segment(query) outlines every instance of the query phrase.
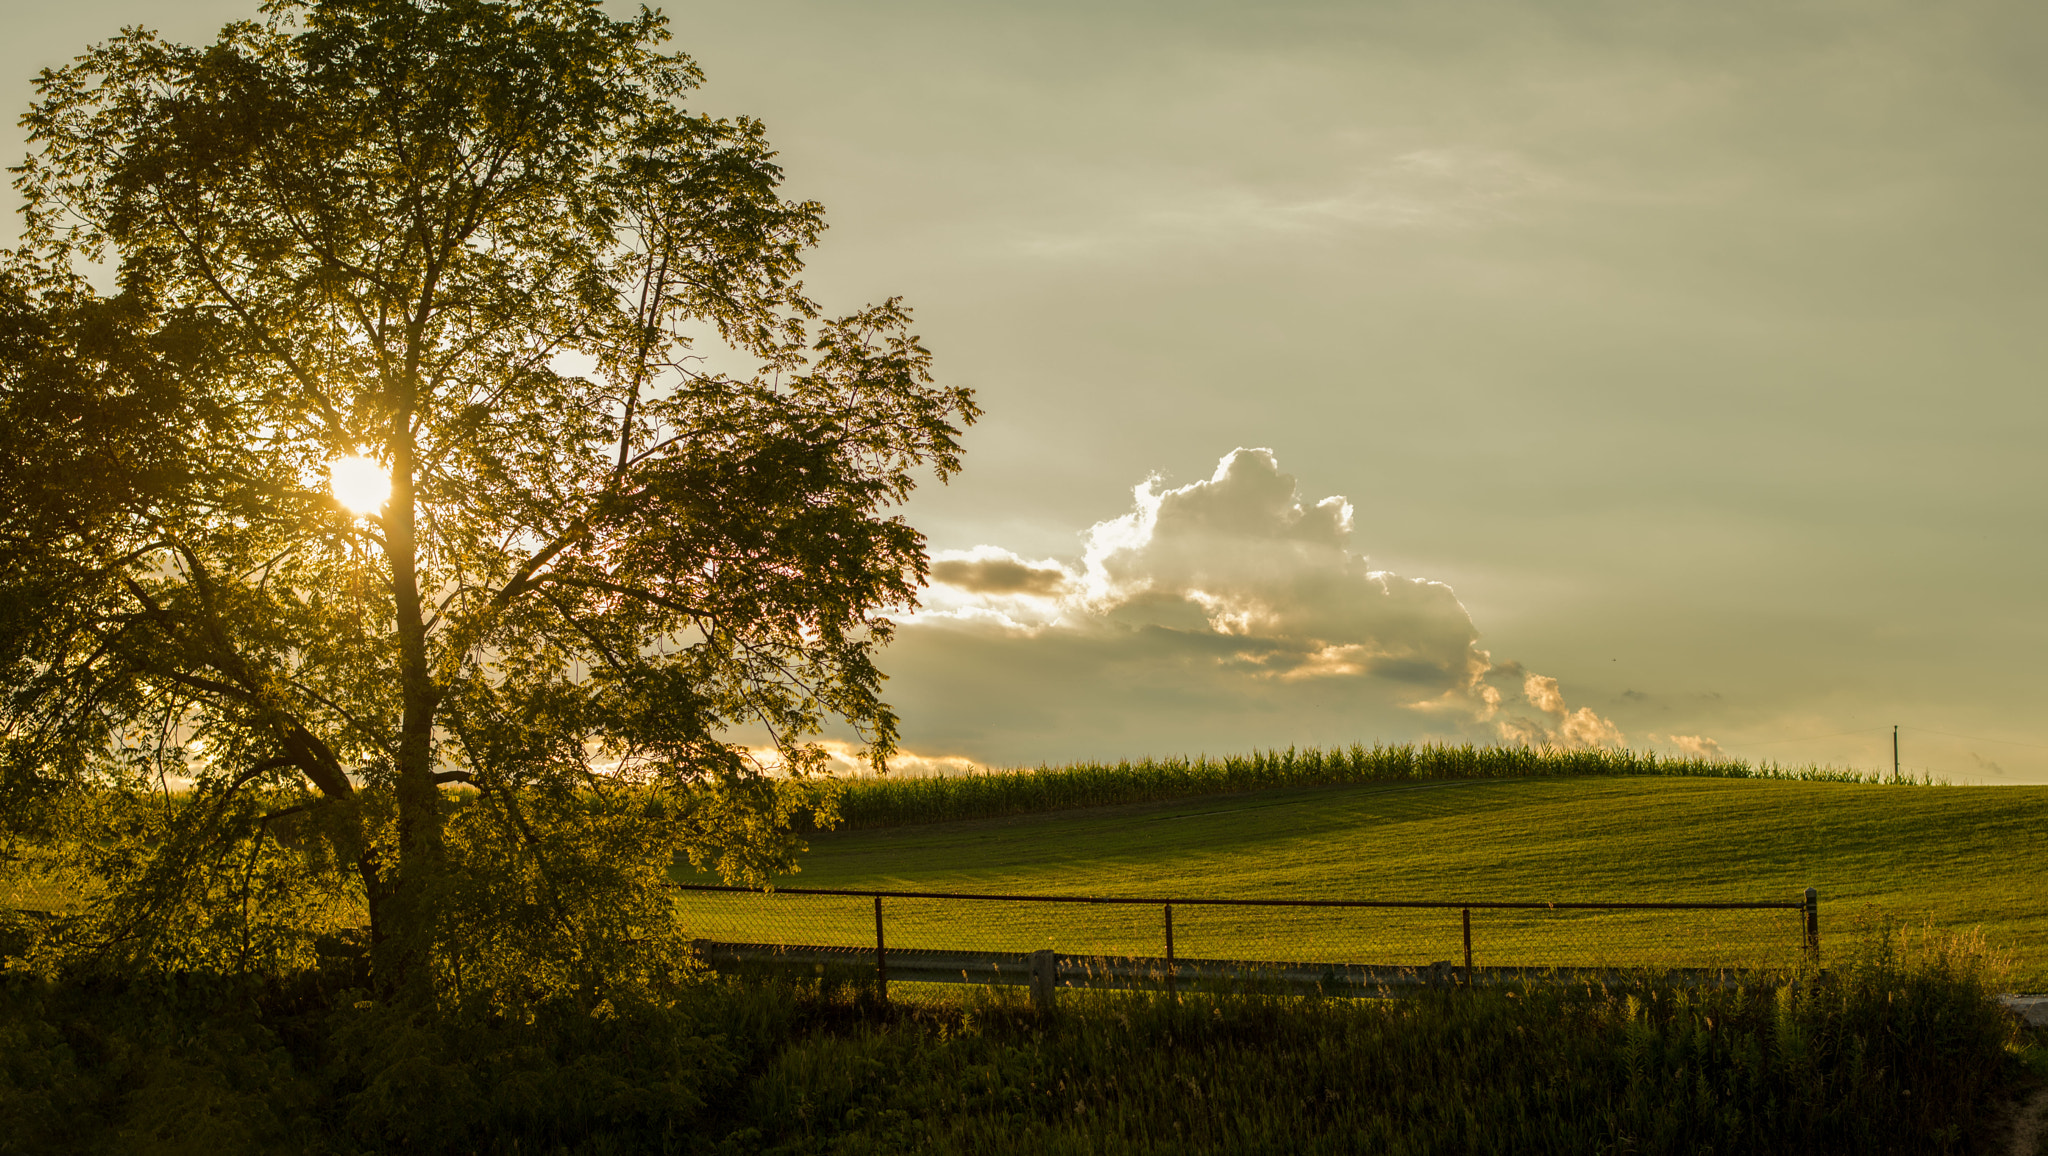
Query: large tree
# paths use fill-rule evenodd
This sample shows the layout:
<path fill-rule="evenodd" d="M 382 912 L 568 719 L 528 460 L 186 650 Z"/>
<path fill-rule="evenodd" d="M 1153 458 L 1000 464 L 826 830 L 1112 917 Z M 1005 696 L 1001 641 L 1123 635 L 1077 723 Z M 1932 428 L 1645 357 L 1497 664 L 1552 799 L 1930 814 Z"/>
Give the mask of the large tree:
<path fill-rule="evenodd" d="M 614 21 L 592 0 L 276 0 L 200 48 L 132 29 L 39 79 L 23 167 L 24 237 L 0 280 L 0 661 L 6 665 L 4 799 L 15 849 L 63 847 L 64 869 L 103 888 L 72 944 L 220 966 L 303 954 L 308 905 L 366 903 L 376 970 L 386 985 L 457 982 L 492 943 L 502 966 L 582 984 L 610 946 L 659 941 L 668 905 L 658 884 L 678 852 L 739 877 L 783 868 L 792 852 L 793 779 L 822 762 L 814 738 L 836 717 L 886 759 L 896 734 L 872 655 L 925 576 L 924 539 L 894 513 L 924 467 L 943 479 L 959 466 L 958 428 L 978 413 L 966 390 L 938 387 L 896 301 L 826 320 L 800 290 L 800 258 L 823 228 L 818 204 L 786 199 L 760 124 L 692 113 L 693 62 L 670 51 L 659 14 Z M 329 485 L 359 457 L 389 484 L 382 504 Z M 739 742 L 751 731 L 781 748 L 775 776 Z"/>

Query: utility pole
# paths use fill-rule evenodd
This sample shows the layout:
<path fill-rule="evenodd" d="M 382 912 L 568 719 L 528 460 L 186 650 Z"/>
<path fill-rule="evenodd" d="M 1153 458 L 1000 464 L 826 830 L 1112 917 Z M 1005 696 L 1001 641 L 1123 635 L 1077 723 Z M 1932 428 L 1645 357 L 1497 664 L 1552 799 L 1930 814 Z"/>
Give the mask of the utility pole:
<path fill-rule="evenodd" d="M 1899 727 L 1895 723 L 1893 737 L 1894 769 L 1894 782 L 1898 781 L 1900 777 L 1899 742 Z"/>

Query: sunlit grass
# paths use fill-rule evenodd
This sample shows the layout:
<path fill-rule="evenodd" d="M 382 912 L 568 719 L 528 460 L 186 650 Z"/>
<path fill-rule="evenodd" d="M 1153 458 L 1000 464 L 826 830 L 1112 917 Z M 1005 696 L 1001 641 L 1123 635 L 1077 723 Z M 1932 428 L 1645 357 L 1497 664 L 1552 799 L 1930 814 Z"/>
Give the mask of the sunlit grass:
<path fill-rule="evenodd" d="M 1824 947 L 1853 919 L 1890 916 L 1960 929 L 1975 927 L 2017 956 L 2019 986 L 2048 989 L 2048 923 L 2038 904 L 2038 866 L 2048 849 L 2048 787 L 1962 787 L 1900 790 L 1847 783 L 1643 776 L 1386 783 L 1261 792 L 815 835 L 792 886 L 1057 894 L 1545 901 L 1792 901 L 1810 885 L 1820 890 Z M 922 912 L 906 901 L 887 918 L 898 945 L 1091 951 L 1128 943 L 1131 954 L 1157 954 L 1163 947 L 1162 913 L 1154 909 L 1025 907 Z M 1280 916 L 1256 936 L 1204 941 L 1205 914 L 1175 911 L 1179 955 L 1327 959 L 1325 952 L 1392 951 L 1399 963 L 1458 958 L 1456 912 L 1404 916 L 1406 931 L 1375 941 L 1354 922 L 1314 913 Z M 790 940 L 873 944 L 872 907 L 860 900 L 786 899 L 789 914 L 752 925 Z M 1690 917 L 1627 916 L 1578 939 L 1634 964 L 1715 962 L 1650 934 L 1685 935 Z M 1728 953 L 1798 942 L 1790 911 L 1714 917 Z M 1515 934 L 1475 912 L 1475 962 L 1506 963 L 1571 943 Z M 746 928 L 724 919 L 705 930 L 738 939 Z"/>

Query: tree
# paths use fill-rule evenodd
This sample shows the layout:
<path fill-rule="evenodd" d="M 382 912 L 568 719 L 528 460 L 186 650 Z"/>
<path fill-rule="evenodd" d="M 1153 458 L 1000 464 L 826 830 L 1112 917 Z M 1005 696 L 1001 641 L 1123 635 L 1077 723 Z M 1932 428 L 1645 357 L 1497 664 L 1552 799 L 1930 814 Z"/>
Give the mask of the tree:
<path fill-rule="evenodd" d="M 653 12 L 615 22 L 592 0 L 275 0 L 199 49 L 132 29 L 39 79 L 23 167 L 24 237 L 0 280 L 0 554 L 0 662 L 7 664 L 2 788 L 16 848 L 65 846 L 65 864 L 107 885 L 77 942 L 152 958 L 234 966 L 304 957 L 308 904 L 366 903 L 375 972 L 387 987 L 470 983 L 489 941 L 512 972 L 588 985 L 597 960 L 667 933 L 663 875 L 676 855 L 750 879 L 789 865 L 803 795 L 788 786 L 822 767 L 821 727 L 842 719 L 883 762 L 897 733 L 873 657 L 926 575 L 924 539 L 895 513 L 923 467 L 945 480 L 959 465 L 958 429 L 979 414 L 968 390 L 938 387 L 898 301 L 824 320 L 796 279 L 823 226 L 817 203 L 786 200 L 760 123 L 693 114 L 683 100 L 702 78 Z M 351 511 L 328 483 L 360 455 L 389 483 L 388 501 Z M 734 737 L 751 725 L 772 737 L 788 776 L 770 776 Z M 113 262 L 117 293 L 95 293 L 83 271 Z M 714 373 L 706 348 L 752 369 Z"/>

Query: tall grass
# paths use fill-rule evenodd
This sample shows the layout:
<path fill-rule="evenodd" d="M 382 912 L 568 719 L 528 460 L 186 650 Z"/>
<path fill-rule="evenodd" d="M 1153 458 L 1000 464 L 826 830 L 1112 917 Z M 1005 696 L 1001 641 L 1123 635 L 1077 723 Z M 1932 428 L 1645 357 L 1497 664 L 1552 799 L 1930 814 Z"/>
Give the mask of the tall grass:
<path fill-rule="evenodd" d="M 978 996 L 880 1021 L 860 1017 L 817 1028 L 771 1057 L 732 1108 L 728 1135 L 757 1151 L 822 1152 L 1718 1153 L 1929 1153 L 1969 1151 L 1989 1133 L 1989 1101 L 2016 1066 L 2006 1058 L 2022 1039 L 1989 998 L 1999 967 L 1974 936 L 1880 934 L 1827 973 L 1739 989 L 1685 989 L 1643 984 L 1436 992 L 1414 1000 L 1368 1001 L 1074 992 L 1050 1021 L 1001 996 Z"/>
<path fill-rule="evenodd" d="M 1981 1150 L 1993 1100 L 2040 1047 L 1992 1002 L 2003 964 L 1973 935 L 1866 933 L 1823 974 L 1735 989 L 1677 989 L 1649 983 L 1435 991 L 1413 1001 L 1063 992 L 1050 1018 L 1009 992 L 879 1006 L 870 989 L 678 979 L 653 1000 L 553 1001 L 512 1015 L 380 1003 L 358 989 L 352 966 L 263 982 L 190 974 L 45 978 L 0 972 L 0 1153 L 518 1154 L 1073 1153 L 1931 1153 Z"/>
<path fill-rule="evenodd" d="M 1553 776 L 1672 776 L 1858 783 L 1929 782 L 1819 766 L 1791 767 L 1726 759 L 1679 758 L 1629 750 L 1565 750 L 1522 746 L 1354 745 L 1343 748 L 1294 748 L 1227 756 L 1082 763 L 946 777 L 857 779 L 846 783 L 839 797 L 839 812 L 845 828 L 867 828 L 949 821 L 1280 788 L 1407 781 L 1499 779 Z"/>

